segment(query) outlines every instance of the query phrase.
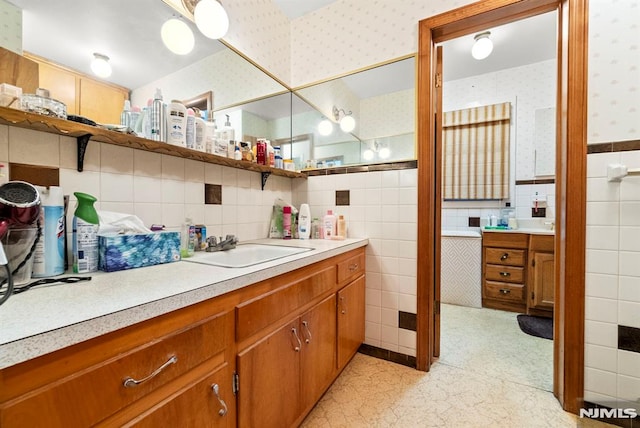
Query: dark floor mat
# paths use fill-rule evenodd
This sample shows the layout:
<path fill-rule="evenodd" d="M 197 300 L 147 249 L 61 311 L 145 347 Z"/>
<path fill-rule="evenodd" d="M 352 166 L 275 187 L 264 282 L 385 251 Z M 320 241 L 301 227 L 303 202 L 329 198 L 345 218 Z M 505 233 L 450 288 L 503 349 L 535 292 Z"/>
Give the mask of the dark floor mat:
<path fill-rule="evenodd" d="M 551 318 L 541 317 L 519 314 L 517 318 L 520 329 L 525 333 L 534 336 L 552 340 L 553 338 L 553 319 Z"/>

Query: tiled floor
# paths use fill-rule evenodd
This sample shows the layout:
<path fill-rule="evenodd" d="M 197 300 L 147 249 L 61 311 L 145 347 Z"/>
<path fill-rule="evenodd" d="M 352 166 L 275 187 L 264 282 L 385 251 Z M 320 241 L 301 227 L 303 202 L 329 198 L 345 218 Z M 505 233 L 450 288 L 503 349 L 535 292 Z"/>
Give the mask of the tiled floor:
<path fill-rule="evenodd" d="M 400 427 L 404 428 L 421 427 L 603 427 L 608 425 L 588 420 L 581 420 L 574 415 L 564 412 L 552 394 L 545 389 L 550 388 L 551 361 L 533 365 L 525 360 L 551 359 L 551 340 L 534 344 L 511 328 L 516 316 L 496 311 L 474 309 L 471 314 L 464 315 L 465 309 L 447 306 L 443 309 L 442 346 L 443 357 L 426 373 L 386 361 L 363 355 L 358 353 L 303 423 L 302 427 Z M 516 337 L 516 346 L 512 346 L 502 338 L 503 334 Z M 527 374 L 528 369 L 540 372 L 534 376 Z M 510 365 L 519 365 L 515 370 Z"/>

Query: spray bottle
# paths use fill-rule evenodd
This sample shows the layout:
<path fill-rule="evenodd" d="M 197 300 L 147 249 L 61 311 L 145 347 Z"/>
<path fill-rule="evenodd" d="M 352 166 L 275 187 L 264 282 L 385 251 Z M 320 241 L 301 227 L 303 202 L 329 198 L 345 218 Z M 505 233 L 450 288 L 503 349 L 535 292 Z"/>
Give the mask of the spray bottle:
<path fill-rule="evenodd" d="M 42 237 L 36 246 L 34 254 L 33 271 L 33 277 L 46 277 L 64 274 L 65 239 L 64 214 L 64 195 L 61 187 L 47 187 L 36 186 L 41 197 L 40 221 L 43 226 Z"/>
<path fill-rule="evenodd" d="M 94 206 L 97 199 L 91 195 L 79 192 L 73 192 L 77 199 L 78 204 L 74 213 L 73 224 L 73 240 L 72 244 L 73 260 L 73 273 L 84 273 L 97 271 L 98 267 L 98 236 L 99 218 Z"/>
<path fill-rule="evenodd" d="M 166 112 L 161 91 L 158 87 L 151 105 L 150 112 L 151 139 L 155 141 L 160 141 L 167 142 L 166 133 Z"/>

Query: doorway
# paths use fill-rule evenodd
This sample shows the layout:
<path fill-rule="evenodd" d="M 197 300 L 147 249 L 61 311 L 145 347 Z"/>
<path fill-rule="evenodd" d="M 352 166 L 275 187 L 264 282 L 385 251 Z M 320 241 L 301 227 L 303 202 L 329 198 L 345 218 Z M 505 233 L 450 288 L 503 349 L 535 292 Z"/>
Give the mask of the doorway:
<path fill-rule="evenodd" d="M 418 250 L 417 369 L 429 370 L 439 343 L 439 314 L 435 283 L 440 272 L 441 182 L 441 144 L 435 137 L 438 133 L 436 115 L 437 89 L 442 83 L 436 69 L 435 44 L 466 34 L 477 33 L 488 28 L 555 10 L 558 12 L 558 71 L 557 75 L 558 99 L 556 121 L 556 236 L 555 249 L 556 309 L 554 313 L 554 392 L 565 410 L 577 413 L 582 404 L 584 385 L 584 311 L 586 168 L 587 26 L 587 0 L 490 0 L 476 3 L 421 21 L 419 28 L 418 107 L 418 216 Z"/>

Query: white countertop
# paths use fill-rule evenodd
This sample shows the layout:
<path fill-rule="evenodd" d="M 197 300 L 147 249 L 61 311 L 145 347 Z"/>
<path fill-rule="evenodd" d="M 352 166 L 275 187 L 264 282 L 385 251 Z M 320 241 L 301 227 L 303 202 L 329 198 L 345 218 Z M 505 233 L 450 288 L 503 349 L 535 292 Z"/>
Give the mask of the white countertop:
<path fill-rule="evenodd" d="M 505 233 L 523 233 L 530 234 L 549 235 L 553 235 L 555 234 L 554 230 L 548 229 L 529 228 L 507 229 L 486 229 L 482 228 L 481 231 L 484 233 L 490 232 Z"/>
<path fill-rule="evenodd" d="M 0 308 L 0 369 L 7 367 L 122 328 L 238 289 L 358 248 L 368 244 L 368 239 L 324 240 L 285 240 L 264 239 L 251 242 L 312 248 L 314 250 L 243 268 L 226 268 L 184 261 L 110 273 L 100 272 L 89 274 L 93 280 L 69 284 L 59 284 L 35 287 L 25 292 L 11 296 Z"/>

